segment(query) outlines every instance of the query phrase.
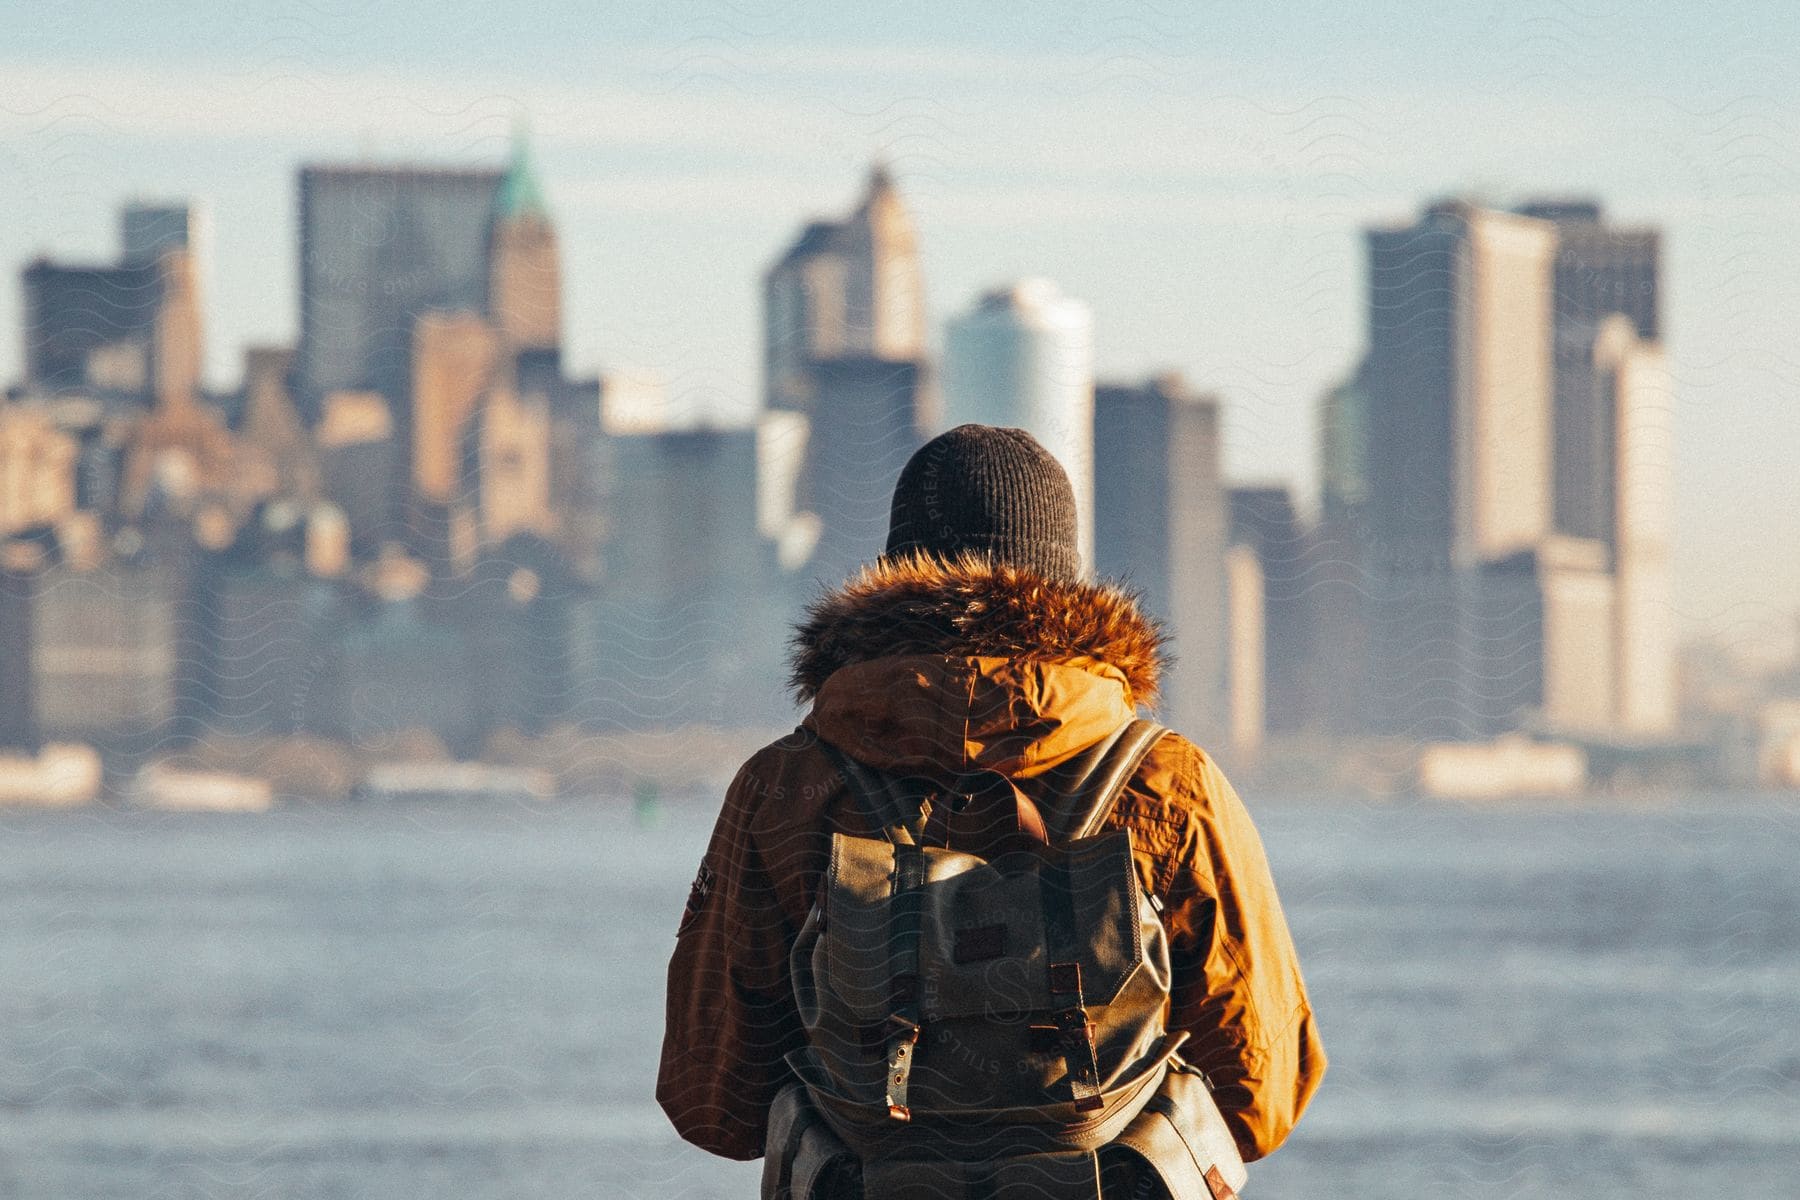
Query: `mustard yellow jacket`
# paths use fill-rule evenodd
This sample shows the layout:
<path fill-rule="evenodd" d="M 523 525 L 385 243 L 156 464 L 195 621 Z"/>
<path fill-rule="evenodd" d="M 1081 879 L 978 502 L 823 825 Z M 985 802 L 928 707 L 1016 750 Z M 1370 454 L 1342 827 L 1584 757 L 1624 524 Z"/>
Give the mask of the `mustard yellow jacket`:
<path fill-rule="evenodd" d="M 813 704 L 800 729 L 753 755 L 732 782 L 680 923 L 669 974 L 658 1099 L 683 1138 L 709 1151 L 741 1160 L 761 1155 L 768 1107 L 787 1077 L 783 1056 L 803 1042 L 790 984 L 788 955 L 823 876 L 832 831 L 871 834 L 820 741 L 879 771 L 945 780 L 983 768 L 1006 775 L 1029 796 L 1035 779 L 1112 733 L 1155 693 L 1163 637 L 1123 591 L 1102 585 L 1048 582 L 1012 567 L 914 562 L 879 565 L 816 604 L 796 639 L 795 686 Z M 1121 797 L 1108 822 L 1132 832 L 1141 886 L 1162 902 L 1175 967 L 1170 1027 L 1191 1033 L 1183 1056 L 1206 1071 L 1246 1159 L 1261 1157 L 1282 1144 L 1319 1085 L 1327 1064 L 1287 926 L 1257 831 L 1241 800 L 1211 758 L 1186 739 L 1171 734 L 1158 744 Z"/>

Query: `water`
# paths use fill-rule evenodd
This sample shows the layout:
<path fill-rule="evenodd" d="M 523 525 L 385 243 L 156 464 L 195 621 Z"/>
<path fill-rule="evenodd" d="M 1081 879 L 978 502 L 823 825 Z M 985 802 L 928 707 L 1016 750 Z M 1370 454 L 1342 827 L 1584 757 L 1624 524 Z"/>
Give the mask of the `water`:
<path fill-rule="evenodd" d="M 670 808 L 656 829 L 640 829 L 624 803 L 544 809 L 296 809 L 258 816 L 0 812 L 0 1196 L 21 1200 L 208 1197 L 753 1197 L 757 1166 L 716 1161 L 675 1141 L 650 1098 L 660 1029 L 663 963 L 711 813 Z M 1251 1197 L 1795 1197 L 1800 1181 L 1800 805 L 1747 797 L 1656 807 L 1479 810 L 1440 806 L 1281 802 L 1257 806 L 1333 1063 L 1323 1091 L 1288 1147 L 1252 1171 Z"/>

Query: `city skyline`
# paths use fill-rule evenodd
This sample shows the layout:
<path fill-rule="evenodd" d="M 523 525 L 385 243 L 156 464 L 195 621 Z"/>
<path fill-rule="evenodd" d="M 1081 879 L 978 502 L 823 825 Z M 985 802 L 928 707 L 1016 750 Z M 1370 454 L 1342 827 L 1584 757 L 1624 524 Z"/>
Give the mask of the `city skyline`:
<path fill-rule="evenodd" d="M 1523 8 L 1460 21 L 1436 67 L 1403 80 L 1383 68 L 1419 45 L 1395 18 L 1289 23 L 1266 41 L 1150 12 L 1108 31 L 1073 16 L 1022 43 L 983 23 L 964 37 L 928 13 L 911 44 L 821 18 L 726 37 L 726 9 L 697 19 L 687 38 L 620 40 L 588 53 L 591 81 L 547 86 L 491 63 L 462 64 L 424 33 L 418 65 L 397 73 L 295 33 L 231 73 L 189 53 L 164 68 L 122 67 L 119 30 L 97 32 L 97 53 L 77 68 L 73 46 L 23 33 L 0 95 L 12 174 L 0 250 L 16 266 L 40 250 L 66 260 L 104 256 L 112 206 L 131 196 L 197 195 L 210 217 L 209 382 L 231 385 L 240 346 L 294 338 L 294 169 L 302 162 L 372 157 L 498 166 L 517 113 L 528 113 L 564 245 L 567 343 L 573 370 L 650 368 L 668 380 L 675 413 L 746 414 L 760 391 L 756 281 L 801 220 L 846 209 L 874 152 L 890 160 L 919 228 L 931 348 L 940 355 L 944 321 L 985 289 L 1022 274 L 1047 274 L 1095 309 L 1098 377 L 1128 381 L 1170 367 L 1223 398 L 1231 479 L 1291 478 L 1303 498 L 1314 494 L 1313 405 L 1359 356 L 1361 228 L 1406 218 L 1423 199 L 1488 186 L 1504 202 L 1555 192 L 1599 195 L 1619 222 L 1660 224 L 1668 234 L 1668 338 L 1677 400 L 1676 605 L 1684 631 L 1740 644 L 1788 634 L 1800 567 L 1791 553 L 1800 487 L 1777 457 L 1796 437 L 1795 369 L 1783 332 L 1800 319 L 1788 280 L 1800 256 L 1800 233 L 1787 205 L 1791 162 L 1776 142 L 1796 99 L 1763 56 L 1776 9 L 1752 10 L 1728 31 L 1676 16 L 1653 31 L 1616 29 L 1601 15 Z M 499 51 L 549 43 L 555 19 L 529 33 L 506 31 Z M 1578 55 L 1584 38 L 1603 39 L 1626 59 Z M 0 378 L 18 378 L 18 344 L 0 348 Z M 383 18 L 370 18 L 369 45 L 400 36 Z M 254 14 L 220 28 L 221 46 L 250 28 Z M 17 289 L 7 291 L 0 322 L 17 328 Z M 1336 53 L 1331 38 L 1348 36 L 1367 54 Z M 1705 71 L 1674 71 L 1689 51 Z"/>

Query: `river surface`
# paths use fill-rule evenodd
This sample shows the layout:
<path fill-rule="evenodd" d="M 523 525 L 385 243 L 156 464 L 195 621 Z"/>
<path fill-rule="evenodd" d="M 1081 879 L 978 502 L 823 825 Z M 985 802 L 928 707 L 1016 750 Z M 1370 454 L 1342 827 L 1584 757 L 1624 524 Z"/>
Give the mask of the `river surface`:
<path fill-rule="evenodd" d="M 0 811 L 0 1197 L 19 1200 L 210 1198 L 754 1197 L 757 1167 L 712 1159 L 677 1142 L 652 1101 L 666 955 L 712 813 L 672 804 L 646 825 L 621 803 L 541 808 L 296 808 L 260 815 Z M 1800 802 L 1719 796 L 1658 804 L 1480 809 L 1428 804 L 1254 800 L 1332 1061 L 1323 1091 L 1286 1148 L 1252 1171 L 1253 1198 L 1800 1197 Z"/>

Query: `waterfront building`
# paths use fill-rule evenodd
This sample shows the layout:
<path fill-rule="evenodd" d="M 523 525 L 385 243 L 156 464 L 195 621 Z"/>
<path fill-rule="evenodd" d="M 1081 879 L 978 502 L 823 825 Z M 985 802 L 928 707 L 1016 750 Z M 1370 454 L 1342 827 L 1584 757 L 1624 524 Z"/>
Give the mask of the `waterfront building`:
<path fill-rule="evenodd" d="M 840 357 L 865 357 L 897 362 L 922 362 L 925 356 L 923 292 L 915 231 L 890 172 L 879 162 L 870 170 L 864 194 L 854 211 L 842 221 L 811 221 L 764 276 L 764 336 L 765 402 L 768 407 L 810 412 L 817 385 L 811 372 L 817 363 Z"/>
<path fill-rule="evenodd" d="M 1086 304 L 1066 296 L 1048 279 L 1028 279 L 984 293 L 969 311 L 951 320 L 947 330 L 943 376 L 945 420 L 951 426 L 969 422 L 1025 428 L 1060 461 L 1073 483 L 1080 520 L 1080 545 L 1084 565 L 1094 565 L 1094 349 L 1092 316 Z"/>
<path fill-rule="evenodd" d="M 547 399 L 538 395 L 520 397 L 508 386 L 493 389 L 469 421 L 464 441 L 462 503 L 469 507 L 481 548 L 496 546 L 518 533 L 549 537 L 557 531 L 552 500 L 551 416 Z"/>
<path fill-rule="evenodd" d="M 1261 754 L 1269 710 L 1266 688 L 1269 635 L 1267 629 L 1263 568 L 1257 552 L 1249 545 L 1233 544 L 1227 552 L 1223 563 L 1227 595 L 1227 702 L 1229 739 L 1227 743 L 1237 763 L 1251 763 Z"/>
<path fill-rule="evenodd" d="M 1256 627 L 1263 637 L 1258 692 L 1263 705 L 1257 728 L 1272 733 L 1295 733 L 1313 722 L 1316 700 L 1311 685 L 1319 656 L 1314 639 L 1315 580 L 1312 575 L 1312 540 L 1301 521 L 1291 490 L 1283 484 L 1230 487 L 1227 496 L 1230 518 L 1229 542 L 1253 557 L 1256 567 L 1256 594 L 1259 611 Z M 1234 655 L 1241 642 L 1234 632 Z M 1234 631 L 1239 617 L 1233 613 Z"/>
<path fill-rule="evenodd" d="M 318 423 L 326 397 L 336 391 L 375 391 L 387 400 L 403 445 L 411 443 L 410 382 L 414 319 L 432 310 L 484 313 L 490 284 L 489 231 L 504 172 L 487 168 L 316 164 L 303 167 L 299 175 L 300 340 L 295 364 L 296 398 L 310 425 Z"/>
<path fill-rule="evenodd" d="M 245 350 L 241 401 L 237 429 L 242 455 L 241 470 L 246 477 L 244 486 L 256 498 L 281 496 L 311 501 L 321 496 L 322 483 L 317 447 L 312 434 L 303 424 L 288 385 L 294 355 L 290 347 L 252 346 Z"/>
<path fill-rule="evenodd" d="M 1667 737 L 1674 732 L 1678 714 L 1677 641 L 1672 577 L 1673 467 L 1674 437 L 1672 387 L 1660 344 L 1643 340 L 1637 324 L 1626 314 L 1615 314 L 1602 322 L 1593 347 L 1593 372 L 1596 389 L 1607 411 L 1610 440 L 1604 510 L 1616 582 L 1616 617 L 1614 655 L 1618 673 L 1616 717 L 1620 733 L 1637 738 Z"/>
<path fill-rule="evenodd" d="M 925 441 L 926 415 L 922 398 L 923 373 L 917 363 L 863 356 L 834 358 L 815 365 L 812 372 L 816 388 L 807 442 L 801 505 L 819 518 L 818 538 L 809 574 L 828 585 L 837 583 L 879 555 L 885 545 L 892 492 L 904 464 Z"/>
<path fill-rule="evenodd" d="M 511 163 L 495 194 L 489 233 L 487 311 L 503 344 L 513 356 L 535 354 L 540 365 L 554 372 L 560 367 L 562 316 L 560 258 L 557 235 L 522 131 L 515 137 Z"/>
<path fill-rule="evenodd" d="M 128 211 L 126 257 L 106 265 L 72 265 L 41 258 L 28 265 L 22 275 L 24 302 L 25 387 L 45 392 L 93 391 L 109 399 L 138 406 L 193 400 L 199 394 L 202 365 L 203 329 L 195 248 L 154 224 L 139 232 Z"/>
<path fill-rule="evenodd" d="M 197 261 L 204 253 L 201 217 L 198 211 L 191 203 L 180 201 L 159 202 L 134 200 L 122 207 L 120 215 L 120 232 L 121 262 L 126 265 L 155 263 L 167 252 L 173 250 L 189 252 Z"/>
<path fill-rule="evenodd" d="M 1477 697 L 1486 660 L 1475 640 L 1482 613 L 1483 565 L 1531 551 L 1552 529 L 1552 280 L 1557 228 L 1550 222 L 1452 200 L 1430 206 L 1412 226 L 1369 230 L 1368 348 L 1359 377 L 1367 392 L 1367 497 L 1364 533 L 1370 570 L 1369 711 L 1376 731 L 1432 737 L 1474 736 L 1487 731 L 1489 705 Z"/>
<path fill-rule="evenodd" d="M 1165 720 L 1206 738 L 1227 731 L 1227 627 L 1225 561 L 1229 528 L 1226 498 L 1222 480 L 1219 406 L 1215 397 L 1190 389 L 1178 375 L 1160 375 L 1137 385 L 1100 387 L 1095 391 L 1093 430 L 1094 464 L 1093 513 L 1097 576 L 1125 582 L 1140 591 L 1145 610 L 1163 622 L 1174 639 L 1175 661 L 1164 682 L 1160 708 Z"/>
<path fill-rule="evenodd" d="M 570 605 L 570 645 L 577 699 L 570 716 L 591 729 L 662 728 L 696 723 L 739 727 L 787 719 L 792 714 L 783 692 L 783 645 L 793 606 L 777 564 L 775 543 L 759 533 L 759 437 L 756 429 L 699 429 L 609 437 L 598 448 L 603 507 L 611 528 L 602 551 L 601 578 L 592 596 Z"/>
<path fill-rule="evenodd" d="M 181 620 L 188 601 L 189 573 L 179 555 L 162 558 L 141 553 L 85 569 L 73 563 L 52 561 L 34 576 L 31 609 L 30 644 L 37 731 L 46 740 L 75 740 L 144 750 L 177 734 L 182 700 L 182 650 L 186 642 Z M 131 530 L 126 534 L 136 545 L 142 536 Z"/>
<path fill-rule="evenodd" d="M 1369 478 L 1360 535 L 1370 582 L 1370 693 L 1385 732 L 1481 737 L 1528 722 L 1590 737 L 1667 738 L 1675 726 L 1674 637 L 1668 568 L 1670 391 L 1661 356 L 1657 232 L 1609 226 L 1593 202 L 1536 202 L 1510 214 L 1454 201 L 1430 207 L 1412 227 L 1369 231 L 1369 350 L 1357 379 L 1367 399 Z"/>
<path fill-rule="evenodd" d="M 1416 567 L 1471 566 L 1530 547 L 1551 528 L 1552 275 L 1557 229 L 1550 223 L 1453 200 L 1433 205 L 1412 226 L 1369 230 L 1368 352 L 1362 368 L 1369 399 L 1368 454 L 1371 533 L 1390 558 Z"/>
<path fill-rule="evenodd" d="M 324 492 L 344 515 L 349 527 L 352 553 L 360 561 L 373 557 L 384 545 L 398 540 L 403 531 L 394 514 L 394 496 L 410 456 L 403 455 L 387 399 L 374 391 L 337 391 L 325 396 L 315 434 Z"/>
<path fill-rule="evenodd" d="M 0 537 L 60 523 L 76 510 L 80 442 L 76 436 L 60 427 L 48 406 L 0 402 Z"/>
<path fill-rule="evenodd" d="M 318 694 L 329 641 L 336 636 L 342 600 L 338 584 L 315 575 L 311 568 L 319 563 L 312 512 L 291 500 L 277 500 L 261 505 L 228 547 L 202 557 L 197 567 L 195 602 L 184 615 L 195 653 L 183 672 L 193 694 L 193 718 L 201 734 L 219 736 L 283 736 L 306 732 L 319 718 L 321 708 L 336 699 Z"/>
<path fill-rule="evenodd" d="M 1518 207 L 1521 214 L 1554 223 L 1557 234 L 1553 281 L 1555 395 L 1554 400 L 1554 474 L 1556 527 L 1569 536 L 1610 540 L 1612 533 L 1608 490 L 1614 471 L 1611 403 L 1595 373 L 1594 352 L 1601 325 L 1613 314 L 1626 316 L 1639 339 L 1651 342 L 1661 339 L 1660 231 L 1648 226 L 1618 226 L 1606 220 L 1600 203 L 1590 200 L 1538 200 Z"/>

